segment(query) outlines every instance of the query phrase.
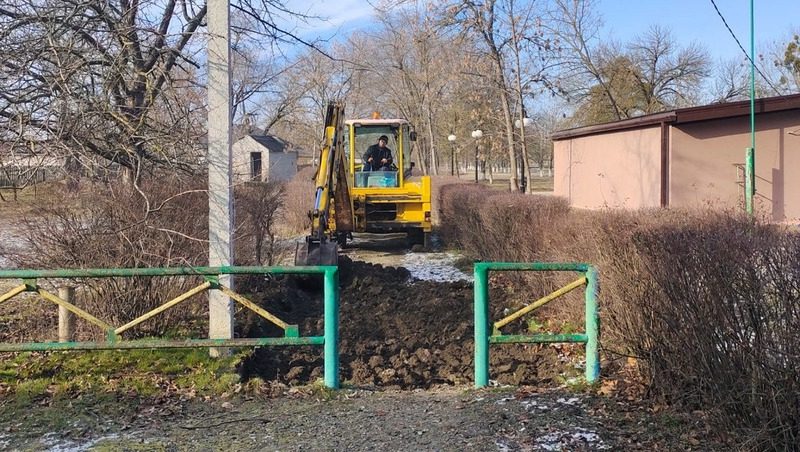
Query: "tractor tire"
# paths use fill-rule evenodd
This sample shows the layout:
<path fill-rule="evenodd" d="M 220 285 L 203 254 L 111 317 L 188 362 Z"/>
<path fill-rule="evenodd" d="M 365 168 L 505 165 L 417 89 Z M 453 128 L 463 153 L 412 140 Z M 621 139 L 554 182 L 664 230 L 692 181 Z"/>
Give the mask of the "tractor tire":
<path fill-rule="evenodd" d="M 408 244 L 412 251 L 417 252 L 422 252 L 430 250 L 430 233 L 425 231 L 421 228 L 415 228 L 408 231 Z"/>

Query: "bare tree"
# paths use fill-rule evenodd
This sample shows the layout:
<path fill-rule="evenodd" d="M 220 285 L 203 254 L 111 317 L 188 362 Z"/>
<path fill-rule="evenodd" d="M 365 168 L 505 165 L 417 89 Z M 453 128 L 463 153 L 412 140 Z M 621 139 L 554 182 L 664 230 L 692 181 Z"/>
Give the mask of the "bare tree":
<path fill-rule="evenodd" d="M 522 62 L 516 60 L 525 51 L 533 48 L 543 51 L 549 51 L 549 46 L 539 26 L 541 19 L 535 12 L 544 12 L 544 5 L 534 1 L 496 0 L 477 1 L 465 0 L 450 6 L 453 22 L 474 33 L 481 44 L 485 55 L 492 63 L 490 75 L 494 88 L 493 92 L 499 97 L 503 118 L 503 130 L 511 173 L 510 186 L 511 191 L 519 191 L 520 187 L 516 176 L 518 171 L 515 144 L 514 121 L 512 110 L 512 101 L 516 96 L 521 115 L 522 106 L 521 97 L 523 90 L 522 76 L 513 76 L 511 72 L 522 73 Z M 534 80 L 541 83 L 543 71 Z M 516 78 L 517 96 L 513 95 Z"/>
<path fill-rule="evenodd" d="M 420 162 L 423 171 L 434 175 L 438 175 L 438 148 L 446 134 L 441 132 L 437 123 L 441 110 L 442 99 L 454 80 L 457 54 L 451 50 L 461 47 L 461 39 L 443 26 L 438 14 L 430 3 L 415 2 L 394 12 L 379 10 L 379 16 L 386 31 L 375 36 L 382 53 L 390 64 L 391 73 L 387 73 L 387 67 L 372 64 L 372 73 L 384 81 L 383 85 L 393 93 L 390 101 L 397 110 L 423 130 L 418 148 L 422 151 Z M 387 79 L 397 80 L 397 84 L 385 83 Z"/>
<path fill-rule="evenodd" d="M 528 194 L 532 191 L 530 167 L 526 140 L 525 121 L 527 114 L 525 106 L 525 96 L 530 93 L 534 86 L 539 85 L 544 89 L 552 91 L 554 87 L 550 84 L 548 74 L 559 65 L 553 58 L 554 54 L 554 46 L 550 39 L 546 37 L 542 26 L 541 17 L 537 16 L 534 3 L 516 5 L 514 0 L 507 0 L 505 23 L 510 30 L 510 46 L 512 71 L 514 78 L 514 85 L 513 89 L 517 108 L 515 124 L 519 129 L 520 150 L 523 180 L 529 181 L 523 187 Z"/>
<path fill-rule="evenodd" d="M 712 83 L 709 89 L 710 103 L 721 103 L 740 100 L 743 100 L 749 97 L 749 79 L 748 64 L 746 58 L 729 60 L 718 63 L 714 71 Z"/>
<path fill-rule="evenodd" d="M 636 68 L 638 92 L 642 102 L 641 113 L 648 114 L 670 108 L 693 105 L 699 101 L 697 95 L 702 82 L 709 74 L 709 60 L 706 50 L 696 42 L 680 49 L 670 32 L 662 27 L 653 26 L 647 32 L 633 40 L 628 47 L 629 57 Z"/>
<path fill-rule="evenodd" d="M 796 30 L 791 35 L 777 42 L 770 44 L 759 56 L 759 62 L 769 80 L 765 80 L 762 78 L 757 79 L 758 82 L 766 83 L 773 92 L 778 91 L 774 94 L 796 93 L 800 92 L 800 33 Z"/>
<path fill-rule="evenodd" d="M 617 99 L 615 90 L 610 88 L 608 79 L 604 75 L 604 62 L 606 58 L 602 55 L 609 47 L 598 44 L 601 21 L 595 12 L 598 8 L 596 0 L 554 0 L 555 7 L 552 14 L 547 21 L 547 27 L 562 48 L 562 85 L 567 97 L 583 100 L 590 96 L 592 87 L 597 86 L 595 92 L 600 91 L 607 101 L 614 119 L 622 119 L 624 115 Z"/>
<path fill-rule="evenodd" d="M 203 43 L 201 39 L 207 13 L 206 2 L 200 0 L 0 0 L 0 43 L 8 54 L 0 66 L 0 78 L 4 87 L 0 95 L 0 139 L 13 146 L 27 146 L 31 141 L 83 161 L 104 161 L 109 165 L 121 167 L 135 186 L 142 175 L 159 166 L 192 173 L 201 161 L 205 117 Z M 280 16 L 295 15 L 278 0 L 234 0 L 231 5 L 236 19 L 233 29 L 239 45 L 253 53 L 254 47 L 244 45 L 247 39 L 259 39 L 261 44 L 283 41 L 313 45 L 276 25 Z M 275 71 L 261 74 L 263 66 L 245 65 L 237 91 L 239 104 L 264 91 Z"/>
<path fill-rule="evenodd" d="M 132 180 L 137 180 L 146 162 L 188 169 L 176 151 L 194 147 L 187 141 L 197 134 L 183 128 L 193 121 L 187 118 L 191 106 L 172 104 L 173 99 L 164 92 L 191 87 L 180 82 L 191 79 L 193 70 L 201 67 L 194 59 L 195 50 L 190 45 L 193 36 L 203 23 L 206 13 L 205 3 L 129 1 L 55 0 L 5 0 L 0 3 L 0 44 L 8 51 L 1 68 L 4 85 L 0 107 L 0 127 L 3 139 L 16 143 L 37 142 L 102 158 L 126 169 Z"/>
<path fill-rule="evenodd" d="M 281 93 L 275 96 L 285 102 L 274 102 L 270 108 L 274 113 L 270 116 L 265 129 L 278 131 L 291 142 L 296 143 L 307 149 L 316 149 L 320 142 L 326 106 L 330 100 L 345 100 L 348 111 L 356 111 L 361 105 L 360 97 L 352 87 L 360 83 L 361 73 L 354 66 L 343 60 L 343 48 L 350 48 L 350 45 L 335 44 L 320 51 L 310 49 L 296 57 L 281 75 L 273 89 Z M 353 40 L 352 36 L 348 42 Z"/>
<path fill-rule="evenodd" d="M 707 51 L 697 43 L 680 48 L 668 30 L 655 26 L 625 45 L 609 41 L 601 44 L 599 37 L 600 19 L 595 13 L 596 3 L 592 1 L 566 0 L 555 0 L 556 10 L 548 24 L 549 29 L 564 47 L 561 54 L 563 59 L 563 88 L 568 98 L 577 99 L 584 109 L 583 118 L 584 122 L 601 122 L 622 119 L 678 107 L 693 105 L 701 100 L 701 86 L 710 73 Z"/>

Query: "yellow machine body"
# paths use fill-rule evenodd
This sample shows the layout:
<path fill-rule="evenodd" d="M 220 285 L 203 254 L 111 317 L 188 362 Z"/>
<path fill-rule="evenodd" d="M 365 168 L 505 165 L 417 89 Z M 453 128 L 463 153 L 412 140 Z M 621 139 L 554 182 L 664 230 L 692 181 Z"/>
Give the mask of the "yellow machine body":
<path fill-rule="evenodd" d="M 310 214 L 312 220 L 311 231 L 304 244 L 298 244 L 295 259 L 296 265 L 336 265 L 338 245 L 344 245 L 353 232 L 391 233 L 403 232 L 408 234 L 410 244 L 427 246 L 431 227 L 431 185 L 429 176 L 419 175 L 411 159 L 411 145 L 416 136 L 407 120 L 401 119 L 367 119 L 343 121 L 344 105 L 333 101 L 328 105 L 322 146 L 315 180 L 314 207 Z M 383 171 L 365 171 L 365 164 L 362 160 L 368 148 L 386 135 L 393 160 L 393 168 Z"/>
<path fill-rule="evenodd" d="M 352 202 L 353 222 L 353 232 L 406 232 L 413 241 L 421 245 L 431 230 L 431 188 L 430 177 L 420 175 L 411 159 L 411 147 L 414 135 L 409 123 L 404 119 L 357 119 L 345 121 L 346 134 L 345 139 L 345 147 L 347 151 L 348 181 L 349 191 Z M 379 137 L 384 135 L 389 138 L 387 145 L 391 151 L 395 167 L 389 171 L 364 171 L 365 163 L 363 159 L 368 147 L 377 143 Z"/>

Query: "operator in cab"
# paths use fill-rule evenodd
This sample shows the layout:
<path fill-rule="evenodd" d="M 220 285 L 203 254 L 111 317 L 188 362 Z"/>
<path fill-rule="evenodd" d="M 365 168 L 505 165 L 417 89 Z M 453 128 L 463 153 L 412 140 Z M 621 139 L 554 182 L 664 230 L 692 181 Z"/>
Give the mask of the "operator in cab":
<path fill-rule="evenodd" d="M 385 134 L 379 137 L 379 138 L 377 143 L 370 146 L 365 153 L 363 160 L 365 162 L 364 171 L 387 171 L 391 170 L 393 161 L 391 151 L 387 146 L 388 138 Z"/>

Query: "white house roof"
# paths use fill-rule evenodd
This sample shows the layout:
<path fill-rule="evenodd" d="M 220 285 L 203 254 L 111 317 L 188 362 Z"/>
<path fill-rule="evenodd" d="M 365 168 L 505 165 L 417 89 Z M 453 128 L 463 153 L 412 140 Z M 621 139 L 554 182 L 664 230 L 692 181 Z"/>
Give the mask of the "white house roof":
<path fill-rule="evenodd" d="M 286 152 L 290 146 L 286 141 L 273 135 L 260 135 L 250 134 L 249 137 L 267 149 L 271 152 Z"/>

